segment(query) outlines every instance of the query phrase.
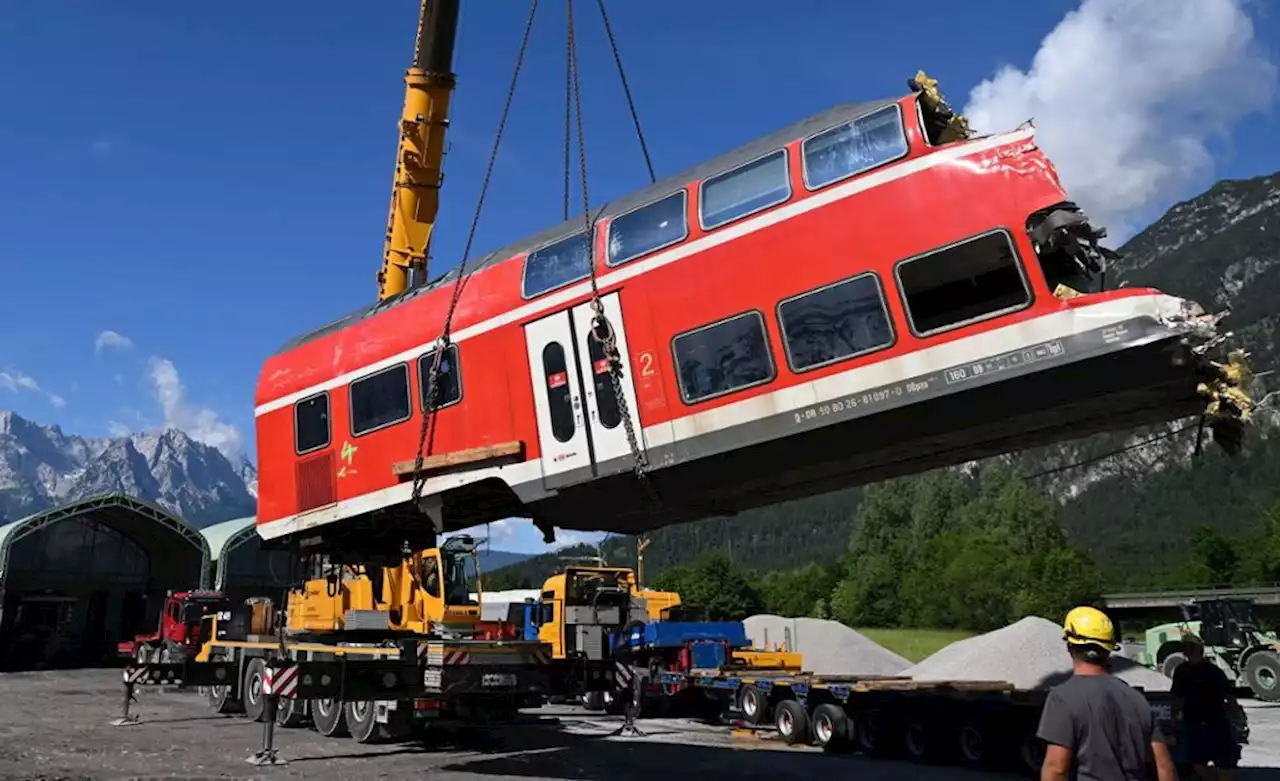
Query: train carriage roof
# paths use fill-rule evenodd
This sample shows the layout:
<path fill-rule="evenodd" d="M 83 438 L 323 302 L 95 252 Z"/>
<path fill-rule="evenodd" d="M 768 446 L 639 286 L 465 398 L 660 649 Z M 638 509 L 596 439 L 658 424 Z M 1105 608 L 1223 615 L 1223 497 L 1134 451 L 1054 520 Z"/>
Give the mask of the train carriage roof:
<path fill-rule="evenodd" d="M 899 101 L 901 97 L 841 104 L 758 138 L 733 150 L 702 162 L 604 205 L 595 219 L 615 216 L 657 200 L 690 184 L 721 172 L 730 170 L 794 141 L 811 135 Z M 456 266 L 437 278 L 386 300 L 363 305 L 358 309 L 319 328 L 290 340 L 274 354 L 283 353 L 385 310 L 393 308 L 424 293 L 452 283 L 456 280 L 460 268 Z M 552 227 L 491 252 L 475 263 L 467 263 L 471 273 L 478 271 L 582 231 L 584 222 L 581 214 Z"/>

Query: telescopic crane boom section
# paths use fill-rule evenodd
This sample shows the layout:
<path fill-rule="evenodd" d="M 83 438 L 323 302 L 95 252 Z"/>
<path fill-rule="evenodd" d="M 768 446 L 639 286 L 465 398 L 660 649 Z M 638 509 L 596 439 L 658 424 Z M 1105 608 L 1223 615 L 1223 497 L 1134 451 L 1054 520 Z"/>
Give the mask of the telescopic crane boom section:
<path fill-rule="evenodd" d="M 425 281 L 428 247 L 438 210 L 449 103 L 455 83 L 452 65 L 459 13 L 459 0 L 422 0 L 413 64 L 405 73 L 405 96 L 401 120 L 394 183 L 385 238 L 383 265 L 377 276 L 380 301 L 395 296 L 409 287 L 413 275 Z"/>

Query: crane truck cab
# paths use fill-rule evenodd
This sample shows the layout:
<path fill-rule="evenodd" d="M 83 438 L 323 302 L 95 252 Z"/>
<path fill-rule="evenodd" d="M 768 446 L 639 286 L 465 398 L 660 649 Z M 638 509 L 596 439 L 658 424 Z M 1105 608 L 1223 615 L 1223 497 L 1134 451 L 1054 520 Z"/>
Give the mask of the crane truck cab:
<path fill-rule="evenodd" d="M 286 611 L 286 629 L 292 633 L 325 633 L 346 630 L 389 630 L 460 637 L 474 635 L 481 616 L 479 599 L 471 596 L 471 583 L 480 583 L 476 553 L 482 540 L 464 534 L 448 538 L 439 547 L 416 551 L 385 567 L 363 571 L 350 567 L 336 567 L 321 577 L 313 578 L 289 593 Z"/>
<path fill-rule="evenodd" d="M 204 590 L 168 591 L 157 631 L 147 634 L 138 634 L 134 639 L 121 642 L 117 645 L 117 654 L 143 662 L 152 661 L 159 662 L 182 661 L 197 654 L 202 644 L 212 637 L 207 630 L 206 616 L 225 610 L 229 604 L 228 598 L 220 592 Z"/>

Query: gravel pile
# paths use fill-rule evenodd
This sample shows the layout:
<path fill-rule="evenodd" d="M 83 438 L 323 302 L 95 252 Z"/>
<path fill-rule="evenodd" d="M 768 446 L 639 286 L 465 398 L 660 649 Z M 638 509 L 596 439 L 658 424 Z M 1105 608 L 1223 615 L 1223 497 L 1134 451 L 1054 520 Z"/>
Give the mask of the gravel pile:
<path fill-rule="evenodd" d="M 1007 681 L 1022 689 L 1045 689 L 1062 682 L 1071 675 L 1072 663 L 1062 638 L 1061 625 L 1043 618 L 1028 616 L 1004 628 L 953 643 L 904 672 L 920 681 L 941 680 L 976 680 Z M 1133 661 L 1113 655 L 1111 672 L 1131 685 L 1150 691 L 1168 691 L 1172 681 L 1161 673 L 1145 668 Z"/>
<path fill-rule="evenodd" d="M 815 674 L 833 676 L 876 675 L 899 675 L 910 666 L 911 662 L 884 648 L 857 632 L 835 621 L 807 618 L 785 618 L 770 614 L 750 616 L 744 622 L 746 632 L 755 648 L 783 648 L 802 653 L 804 669 Z"/>

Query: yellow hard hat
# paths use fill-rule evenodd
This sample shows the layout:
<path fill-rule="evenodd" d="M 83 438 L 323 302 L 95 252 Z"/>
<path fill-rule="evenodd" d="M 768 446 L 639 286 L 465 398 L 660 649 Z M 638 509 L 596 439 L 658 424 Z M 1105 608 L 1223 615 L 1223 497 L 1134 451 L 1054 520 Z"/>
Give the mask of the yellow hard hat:
<path fill-rule="evenodd" d="M 1068 612 L 1063 624 L 1064 638 L 1068 643 L 1078 645 L 1094 644 L 1115 652 L 1119 647 L 1115 637 L 1115 630 L 1111 619 L 1100 610 L 1089 606 L 1079 606 Z"/>

